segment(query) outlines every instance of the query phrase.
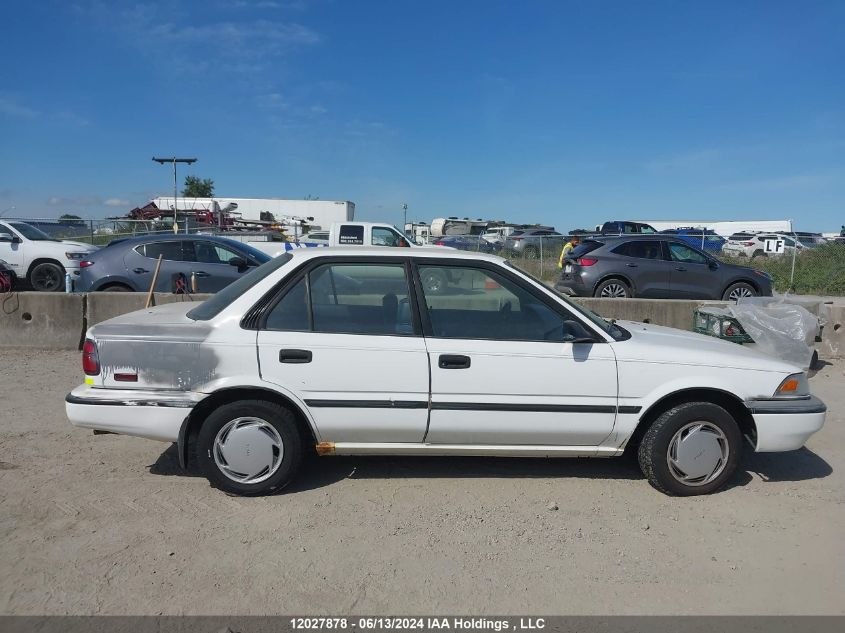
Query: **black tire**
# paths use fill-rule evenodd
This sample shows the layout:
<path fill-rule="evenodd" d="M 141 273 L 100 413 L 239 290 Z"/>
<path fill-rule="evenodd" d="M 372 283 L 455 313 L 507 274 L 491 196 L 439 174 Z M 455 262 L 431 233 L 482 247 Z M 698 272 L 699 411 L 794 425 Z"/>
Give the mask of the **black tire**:
<path fill-rule="evenodd" d="M 612 278 L 601 282 L 596 288 L 594 292 L 594 297 L 617 298 L 631 298 L 633 294 L 631 287 L 623 280 L 616 278 Z"/>
<path fill-rule="evenodd" d="M 243 496 L 256 496 L 269 494 L 280 490 L 291 482 L 300 468 L 303 457 L 303 441 L 293 412 L 286 408 L 277 404 L 261 400 L 242 400 L 221 406 L 208 416 L 201 427 L 197 441 L 197 459 L 201 470 L 212 485 L 228 493 Z M 278 434 L 282 443 L 281 460 L 273 473 L 264 480 L 253 483 L 243 483 L 234 480 L 219 467 L 215 458 L 215 444 L 219 431 L 238 418 L 256 418 L 272 426 Z M 248 455 L 251 450 L 258 451 L 248 443 L 245 449 Z M 268 435 L 267 441 L 272 443 Z"/>
<path fill-rule="evenodd" d="M 763 250 L 759 249 L 758 249 L 753 252 L 753 253 L 751 257 L 753 259 L 757 257 L 767 257 L 767 255 Z"/>
<path fill-rule="evenodd" d="M 121 284 L 113 284 L 102 288 L 102 292 L 131 292 L 132 290 L 131 288 L 125 285 Z"/>
<path fill-rule="evenodd" d="M 523 252 L 525 259 L 537 259 L 539 256 L 539 252 L 537 248 L 533 246 L 526 246 Z"/>
<path fill-rule="evenodd" d="M 55 292 L 64 289 L 65 270 L 60 264 L 52 262 L 41 262 L 32 268 L 30 272 L 27 280 L 31 288 L 36 291 L 47 292 Z"/>
<path fill-rule="evenodd" d="M 638 449 L 638 459 L 641 470 L 653 487 L 663 493 L 672 496 L 692 496 L 712 493 L 722 487 L 733 475 L 740 460 L 743 447 L 743 438 L 736 421 L 725 409 L 715 404 L 704 402 L 691 402 L 679 405 L 665 412 L 654 421 L 644 435 Z M 713 479 L 697 485 L 685 483 L 674 474 L 669 462 L 669 446 L 676 434 L 688 425 L 696 422 L 704 422 L 721 430 L 727 446 L 727 459 L 719 462 L 721 469 Z M 711 473 L 717 473 L 718 468 Z"/>
<path fill-rule="evenodd" d="M 722 293 L 722 301 L 737 301 L 741 298 L 758 296 L 758 291 L 750 284 L 746 282 L 737 282 L 732 284 Z"/>

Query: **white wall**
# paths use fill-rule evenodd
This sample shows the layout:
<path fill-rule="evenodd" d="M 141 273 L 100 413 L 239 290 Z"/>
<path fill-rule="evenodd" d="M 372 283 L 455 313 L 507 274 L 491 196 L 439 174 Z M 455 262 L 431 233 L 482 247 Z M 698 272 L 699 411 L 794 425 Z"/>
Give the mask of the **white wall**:
<path fill-rule="evenodd" d="M 757 220 L 739 221 L 664 221 L 638 220 L 637 221 L 649 224 L 658 230 L 663 230 L 689 227 L 710 229 L 725 237 L 737 232 L 746 231 L 764 231 L 768 232 L 783 231 L 792 231 L 792 220 L 764 221 Z"/>

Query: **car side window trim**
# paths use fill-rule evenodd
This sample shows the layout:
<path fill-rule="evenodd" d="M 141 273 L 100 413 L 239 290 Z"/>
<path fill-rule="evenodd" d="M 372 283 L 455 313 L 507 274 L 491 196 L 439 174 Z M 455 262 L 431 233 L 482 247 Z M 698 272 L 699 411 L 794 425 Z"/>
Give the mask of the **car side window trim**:
<path fill-rule="evenodd" d="M 422 322 L 422 330 L 425 337 L 446 340 L 468 340 L 525 342 L 540 342 L 550 344 L 561 345 L 567 343 L 560 341 L 556 341 L 496 338 L 476 338 L 456 339 L 452 337 L 439 337 L 434 334 L 428 309 L 424 302 L 425 297 L 419 272 L 419 267 L 432 266 L 437 266 L 449 268 L 465 268 L 471 270 L 482 270 L 491 271 L 509 281 L 548 307 L 562 319 L 570 318 L 575 320 L 596 336 L 594 343 L 607 343 L 605 336 L 597 331 L 594 325 L 588 322 L 578 314 L 557 301 L 553 297 L 537 291 L 534 286 L 505 268 L 482 261 L 469 262 L 465 260 L 460 260 L 441 258 L 411 258 L 411 265 L 414 275 L 414 283 L 418 298 L 417 304 Z"/>
<path fill-rule="evenodd" d="M 299 269 L 292 273 L 253 306 L 241 322 L 241 328 L 268 332 L 299 331 L 303 330 L 277 330 L 267 328 L 267 318 L 276 306 L 299 281 L 305 277 L 308 316 L 310 333 L 329 334 L 340 334 L 353 336 L 423 337 L 416 294 L 414 291 L 412 273 L 408 258 L 394 257 L 351 257 L 321 257 L 308 261 Z M 412 333 L 367 333 L 345 332 L 317 332 L 314 327 L 313 304 L 311 300 L 311 288 L 310 273 L 324 265 L 402 265 L 408 287 L 408 296 L 412 329 Z"/>

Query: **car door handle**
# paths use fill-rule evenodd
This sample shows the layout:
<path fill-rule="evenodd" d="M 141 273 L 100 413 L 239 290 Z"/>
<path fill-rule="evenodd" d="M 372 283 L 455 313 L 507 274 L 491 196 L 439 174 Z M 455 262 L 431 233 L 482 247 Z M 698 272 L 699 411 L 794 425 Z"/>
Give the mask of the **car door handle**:
<path fill-rule="evenodd" d="M 137 274 L 144 274 L 150 272 L 149 270 L 139 267 L 133 268 L 133 272 Z"/>
<path fill-rule="evenodd" d="M 442 369 L 465 369 L 470 367 L 471 363 L 470 357 L 462 355 L 450 355 L 444 354 L 439 356 L 438 366 Z"/>
<path fill-rule="evenodd" d="M 626 266 L 629 267 L 633 268 L 638 267 L 638 264 L 634 263 L 627 263 Z"/>
<path fill-rule="evenodd" d="M 675 270 L 680 271 L 685 271 L 688 270 L 684 267 L 676 267 Z"/>
<path fill-rule="evenodd" d="M 279 353 L 279 363 L 297 364 L 310 363 L 312 360 L 312 352 L 308 350 L 294 349 L 282 349 Z"/>
<path fill-rule="evenodd" d="M 210 274 L 206 272 L 202 271 L 194 271 L 193 274 L 197 277 L 199 278 L 210 277 Z"/>

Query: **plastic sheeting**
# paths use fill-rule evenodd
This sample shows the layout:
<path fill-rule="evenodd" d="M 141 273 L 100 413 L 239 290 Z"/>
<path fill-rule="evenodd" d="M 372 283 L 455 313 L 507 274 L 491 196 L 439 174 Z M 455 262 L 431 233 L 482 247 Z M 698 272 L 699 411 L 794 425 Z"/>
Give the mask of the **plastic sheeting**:
<path fill-rule="evenodd" d="M 818 302 L 810 303 L 790 298 L 753 297 L 740 300 L 738 303 L 729 305 L 727 309 L 737 320 L 754 341 L 757 349 L 763 353 L 779 358 L 805 369 L 809 368 L 813 357 L 815 339 L 824 323 L 824 306 Z M 799 302 L 814 310 L 815 314 L 799 303 Z"/>

